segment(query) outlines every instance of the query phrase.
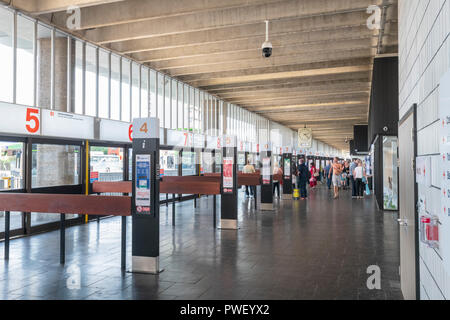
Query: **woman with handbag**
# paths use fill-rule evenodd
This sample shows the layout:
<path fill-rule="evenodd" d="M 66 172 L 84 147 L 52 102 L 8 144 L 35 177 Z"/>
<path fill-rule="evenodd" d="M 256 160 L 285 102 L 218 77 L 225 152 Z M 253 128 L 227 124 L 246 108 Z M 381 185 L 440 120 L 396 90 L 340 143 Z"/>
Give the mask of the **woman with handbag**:
<path fill-rule="evenodd" d="M 310 171 L 311 175 L 310 183 L 310 187 L 314 189 L 316 187 L 317 183 L 317 178 L 319 174 L 316 168 L 314 163 L 312 163 Z"/>

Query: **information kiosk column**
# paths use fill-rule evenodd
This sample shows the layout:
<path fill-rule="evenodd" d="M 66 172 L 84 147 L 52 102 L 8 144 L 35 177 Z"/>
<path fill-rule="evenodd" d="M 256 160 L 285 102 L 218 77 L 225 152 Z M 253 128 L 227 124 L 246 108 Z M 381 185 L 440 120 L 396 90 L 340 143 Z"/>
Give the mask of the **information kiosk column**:
<path fill-rule="evenodd" d="M 235 136 L 224 135 L 222 141 L 222 162 L 221 185 L 221 210 L 220 229 L 237 229 L 237 214 L 238 210 L 237 201 L 238 194 L 237 177 L 237 140 Z"/>
<path fill-rule="evenodd" d="M 273 186 L 272 151 L 272 147 L 270 141 L 262 146 L 260 154 L 261 164 L 262 162 L 261 175 L 261 202 L 260 209 L 264 211 L 273 210 L 273 191 L 272 193 Z"/>
<path fill-rule="evenodd" d="M 283 178 L 283 194 L 282 199 L 285 200 L 292 200 L 292 195 L 293 191 L 292 184 L 292 148 L 290 147 L 284 147 L 283 150 L 282 160 Z"/>
<path fill-rule="evenodd" d="M 132 272 L 156 274 L 160 272 L 159 265 L 159 169 L 159 151 L 160 147 L 159 142 L 159 119 L 155 118 L 140 118 L 133 121 L 133 169 L 132 190 Z"/>

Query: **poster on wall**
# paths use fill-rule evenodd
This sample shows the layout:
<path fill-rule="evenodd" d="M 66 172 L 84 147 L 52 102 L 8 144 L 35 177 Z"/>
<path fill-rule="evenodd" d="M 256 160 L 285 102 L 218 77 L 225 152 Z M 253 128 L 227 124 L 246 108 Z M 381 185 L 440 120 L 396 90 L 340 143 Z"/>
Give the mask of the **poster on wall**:
<path fill-rule="evenodd" d="M 226 193 L 232 193 L 234 188 L 233 181 L 233 157 L 227 157 L 223 158 L 223 192 Z"/>
<path fill-rule="evenodd" d="M 431 158 L 429 157 L 417 157 L 416 160 L 416 183 L 430 187 L 431 185 Z"/>

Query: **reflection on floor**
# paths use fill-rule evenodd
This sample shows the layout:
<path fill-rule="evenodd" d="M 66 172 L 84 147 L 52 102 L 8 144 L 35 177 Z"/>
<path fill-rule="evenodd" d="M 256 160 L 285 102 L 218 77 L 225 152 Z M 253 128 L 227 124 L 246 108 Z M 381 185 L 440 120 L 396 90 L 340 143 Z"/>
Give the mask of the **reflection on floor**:
<path fill-rule="evenodd" d="M 352 200 L 346 192 L 337 200 L 332 200 L 328 190 L 320 188 L 312 191 L 308 201 L 277 201 L 275 212 L 261 212 L 253 210 L 253 200 L 245 199 L 241 192 L 239 210 L 239 231 L 216 230 L 212 229 L 212 197 L 205 197 L 197 202 L 197 208 L 193 209 L 193 201 L 177 204 L 177 224 L 174 229 L 171 225 L 171 208 L 161 207 L 161 263 L 165 271 L 158 276 L 126 273 L 120 271 L 120 218 L 112 218 L 70 228 L 66 231 L 67 247 L 66 266 L 59 266 L 59 235 L 57 231 L 11 241 L 10 262 L 0 261 L 0 299 L 402 299 L 398 276 L 399 256 L 398 230 L 396 214 L 377 211 L 374 199 Z M 369 276 L 366 268 L 375 264 L 381 268 L 381 290 L 369 290 L 366 283 Z M 128 238 L 128 255 L 132 238 Z M 0 244 L 1 258 L 4 244 Z M 131 224 L 128 228 L 130 237 Z"/>

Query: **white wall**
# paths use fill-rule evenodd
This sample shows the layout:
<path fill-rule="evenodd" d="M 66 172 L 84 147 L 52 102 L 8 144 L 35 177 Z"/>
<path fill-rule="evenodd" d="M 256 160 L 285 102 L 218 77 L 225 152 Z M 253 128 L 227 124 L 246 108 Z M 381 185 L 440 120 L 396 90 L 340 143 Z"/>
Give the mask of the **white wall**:
<path fill-rule="evenodd" d="M 438 113 L 439 93 L 439 80 L 449 68 L 450 64 L 450 0 L 399 0 L 399 88 L 400 118 L 405 114 L 412 104 L 418 103 L 418 155 L 429 155 L 433 157 L 432 171 L 435 176 L 440 173 L 439 148 L 439 117 Z M 420 248 L 420 286 L 422 299 L 450 299 L 450 278 L 443 266 L 443 262 L 439 250 L 430 249 L 421 243 Z M 432 179 L 436 182 L 431 188 L 419 187 L 419 197 L 426 197 L 430 214 L 440 214 L 440 179 Z"/>

